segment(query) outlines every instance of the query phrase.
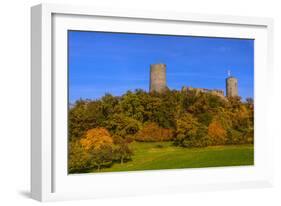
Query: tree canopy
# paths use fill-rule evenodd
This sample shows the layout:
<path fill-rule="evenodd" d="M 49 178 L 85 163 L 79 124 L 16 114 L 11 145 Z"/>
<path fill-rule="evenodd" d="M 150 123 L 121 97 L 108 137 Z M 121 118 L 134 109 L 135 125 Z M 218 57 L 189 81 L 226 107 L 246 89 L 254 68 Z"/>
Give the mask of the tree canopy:
<path fill-rule="evenodd" d="M 221 97 L 214 94 L 201 92 L 169 90 L 163 93 L 149 93 L 142 90 L 136 90 L 127 92 L 121 96 L 114 96 L 110 94 L 105 94 L 102 98 L 93 100 L 77 100 L 69 110 L 69 148 L 70 166 L 73 170 L 77 169 L 79 164 L 83 161 L 83 167 L 94 167 L 99 168 L 111 164 L 115 161 L 122 163 L 130 159 L 133 153 L 130 149 L 129 145 L 131 141 L 173 141 L 175 146 L 190 147 L 204 147 L 210 145 L 238 144 L 253 143 L 254 117 L 254 102 L 252 98 L 248 98 L 243 102 L 240 97 L 230 97 L 232 98 Z M 78 156 L 74 158 L 74 153 Z"/>

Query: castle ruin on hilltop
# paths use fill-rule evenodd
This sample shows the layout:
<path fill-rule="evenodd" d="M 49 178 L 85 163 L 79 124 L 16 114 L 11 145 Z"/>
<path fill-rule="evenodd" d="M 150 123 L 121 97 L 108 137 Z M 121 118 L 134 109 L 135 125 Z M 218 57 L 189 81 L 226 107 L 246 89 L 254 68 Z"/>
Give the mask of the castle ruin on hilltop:
<path fill-rule="evenodd" d="M 166 64 L 159 63 L 161 64 L 151 64 L 150 67 L 150 84 L 149 91 L 152 92 L 156 92 L 161 93 L 167 90 L 168 88 L 166 78 Z M 226 79 L 226 97 L 233 97 L 238 96 L 238 80 L 234 77 L 230 75 L 230 72 L 228 72 L 228 76 Z M 210 93 L 221 97 L 225 97 L 224 95 L 224 91 L 219 89 L 194 88 L 192 87 L 183 86 L 181 91 L 194 91 L 198 93 Z"/>

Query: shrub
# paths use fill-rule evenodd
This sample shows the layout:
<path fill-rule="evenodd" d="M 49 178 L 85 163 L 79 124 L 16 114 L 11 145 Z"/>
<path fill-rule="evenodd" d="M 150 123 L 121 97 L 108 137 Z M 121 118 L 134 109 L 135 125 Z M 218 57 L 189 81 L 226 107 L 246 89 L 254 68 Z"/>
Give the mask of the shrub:
<path fill-rule="evenodd" d="M 153 123 L 146 123 L 140 131 L 136 134 L 135 139 L 136 141 L 150 142 L 167 141 L 172 140 L 173 136 L 173 133 L 171 129 L 166 128 L 162 128 L 158 126 L 158 124 L 151 122 Z"/>
<path fill-rule="evenodd" d="M 227 144 L 241 144 L 243 140 L 243 134 L 241 132 L 234 129 L 228 129 L 227 132 Z"/>
<path fill-rule="evenodd" d="M 253 128 L 249 128 L 245 134 L 245 137 L 246 143 L 253 144 L 254 142 L 254 129 Z"/>
<path fill-rule="evenodd" d="M 158 144 L 154 147 L 157 148 L 164 148 L 164 146 L 160 144 Z"/>
<path fill-rule="evenodd" d="M 229 129 L 227 132 L 227 144 L 244 144 L 248 143 L 249 144 L 253 144 L 253 129 L 248 129 L 242 132 L 234 129 Z"/>

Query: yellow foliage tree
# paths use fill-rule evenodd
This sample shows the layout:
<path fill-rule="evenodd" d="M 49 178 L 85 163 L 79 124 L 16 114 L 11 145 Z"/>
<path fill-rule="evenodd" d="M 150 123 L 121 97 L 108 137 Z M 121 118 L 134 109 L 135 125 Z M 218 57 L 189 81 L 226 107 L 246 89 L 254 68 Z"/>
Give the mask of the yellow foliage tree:
<path fill-rule="evenodd" d="M 91 150 L 98 150 L 105 146 L 112 146 L 113 144 L 113 140 L 109 133 L 106 129 L 102 128 L 95 128 L 87 131 L 85 135 L 80 141 L 80 142 L 84 149 L 88 151 Z"/>
<path fill-rule="evenodd" d="M 113 158 L 113 140 L 108 131 L 104 128 L 95 128 L 87 131 L 80 141 L 80 143 L 82 147 L 88 155 L 89 159 L 89 165 L 92 167 L 96 167 L 99 172 L 102 166 L 106 166 L 112 164 Z"/>
<path fill-rule="evenodd" d="M 211 141 L 211 144 L 216 145 L 221 145 L 226 143 L 227 138 L 227 134 L 226 130 L 222 127 L 219 121 L 215 120 L 211 122 L 208 128 L 208 135 Z"/>

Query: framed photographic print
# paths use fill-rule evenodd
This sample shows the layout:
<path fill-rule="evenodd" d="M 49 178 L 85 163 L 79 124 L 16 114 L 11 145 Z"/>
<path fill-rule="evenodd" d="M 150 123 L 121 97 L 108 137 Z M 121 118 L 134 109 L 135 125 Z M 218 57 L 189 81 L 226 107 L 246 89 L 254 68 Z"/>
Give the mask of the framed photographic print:
<path fill-rule="evenodd" d="M 31 193 L 33 198 L 42 201 L 104 197 L 158 193 L 166 193 L 271 186 L 273 181 L 272 156 L 273 136 L 269 128 L 269 118 L 271 79 L 273 74 L 272 63 L 272 20 L 267 18 L 202 15 L 179 13 L 164 13 L 107 9 L 46 4 L 36 6 L 31 9 L 32 39 L 32 147 L 31 154 L 32 170 Z"/>

